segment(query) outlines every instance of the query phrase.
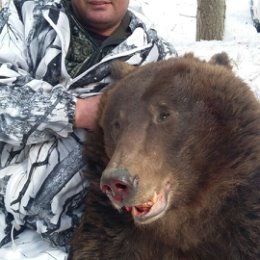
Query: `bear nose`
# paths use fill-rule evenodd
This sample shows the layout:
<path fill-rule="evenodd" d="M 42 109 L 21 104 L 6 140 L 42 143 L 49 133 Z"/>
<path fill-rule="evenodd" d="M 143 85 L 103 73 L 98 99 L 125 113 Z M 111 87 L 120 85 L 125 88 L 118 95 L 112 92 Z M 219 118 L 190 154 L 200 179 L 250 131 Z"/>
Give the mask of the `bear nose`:
<path fill-rule="evenodd" d="M 138 183 L 136 178 L 130 175 L 127 169 L 113 168 L 115 169 L 109 169 L 104 171 L 101 178 L 100 185 L 101 191 L 107 194 L 108 197 L 116 202 L 121 202 L 126 199 L 136 191 Z"/>

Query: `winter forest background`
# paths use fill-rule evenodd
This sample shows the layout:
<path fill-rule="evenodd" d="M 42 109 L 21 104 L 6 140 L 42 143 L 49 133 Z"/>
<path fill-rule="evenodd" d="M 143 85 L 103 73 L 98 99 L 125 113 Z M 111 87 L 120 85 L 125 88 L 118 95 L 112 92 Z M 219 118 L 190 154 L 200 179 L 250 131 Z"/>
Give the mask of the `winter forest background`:
<path fill-rule="evenodd" d="M 255 16 L 255 19 L 260 19 L 260 0 L 226 0 L 226 8 L 223 40 L 219 41 L 215 40 L 207 41 L 204 40 L 196 41 L 196 27 L 197 3 L 203 0 L 130 0 L 131 5 L 137 10 L 142 11 L 152 22 L 160 35 L 173 44 L 180 56 L 186 52 L 191 52 L 203 59 L 208 60 L 214 53 L 225 51 L 231 57 L 234 72 L 245 81 L 247 82 L 258 98 L 260 98 L 260 33 L 257 32 L 252 19 L 252 12 Z M 214 2 L 212 0 L 207 2 Z"/>

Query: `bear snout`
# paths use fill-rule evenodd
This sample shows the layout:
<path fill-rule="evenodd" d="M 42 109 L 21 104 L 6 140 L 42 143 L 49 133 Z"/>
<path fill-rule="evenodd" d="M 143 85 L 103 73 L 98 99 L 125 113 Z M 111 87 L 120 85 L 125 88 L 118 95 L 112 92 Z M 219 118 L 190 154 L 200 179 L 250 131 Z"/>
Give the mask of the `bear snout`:
<path fill-rule="evenodd" d="M 100 187 L 102 192 L 106 193 L 106 194 L 115 206 L 120 208 L 123 206 L 124 202 L 128 200 L 137 190 L 138 184 L 137 178 L 130 175 L 127 169 L 119 168 L 109 168 L 104 171 L 101 178 L 100 183 Z"/>

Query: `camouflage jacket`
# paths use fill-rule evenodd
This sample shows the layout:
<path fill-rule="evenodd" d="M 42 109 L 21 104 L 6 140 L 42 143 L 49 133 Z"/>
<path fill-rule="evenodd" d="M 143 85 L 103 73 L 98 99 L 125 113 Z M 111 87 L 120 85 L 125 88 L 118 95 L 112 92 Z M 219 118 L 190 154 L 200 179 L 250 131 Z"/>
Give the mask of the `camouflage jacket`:
<path fill-rule="evenodd" d="M 32 228 L 59 245 L 65 244 L 72 228 L 77 224 L 82 210 L 80 206 L 86 192 L 87 180 L 83 181 L 81 171 L 86 166 L 82 158 L 82 146 L 87 132 L 82 129 L 73 129 L 73 121 L 76 97 L 86 98 L 91 95 L 96 95 L 111 82 L 109 75 L 109 65 L 113 60 L 118 59 L 137 65 L 159 60 L 176 54 L 172 46 L 158 37 L 154 29 L 146 27 L 144 23 L 132 13 L 129 25 L 132 34 L 112 48 L 99 62 L 90 64 L 75 77 L 71 77 L 66 68 L 66 57 L 69 51 L 71 38 L 69 17 L 61 0 L 12 0 L 0 11 L 0 217 L 4 224 L 0 232 L 0 246 L 10 240 L 11 230 L 15 234 L 21 232 L 24 227 Z"/>

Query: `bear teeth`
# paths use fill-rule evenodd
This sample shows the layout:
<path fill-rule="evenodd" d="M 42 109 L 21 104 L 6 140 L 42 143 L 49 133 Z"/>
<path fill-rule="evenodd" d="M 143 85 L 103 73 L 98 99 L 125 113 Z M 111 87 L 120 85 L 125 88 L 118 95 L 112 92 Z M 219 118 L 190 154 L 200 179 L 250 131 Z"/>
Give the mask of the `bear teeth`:
<path fill-rule="evenodd" d="M 154 194 L 152 200 L 153 204 L 155 204 L 156 203 L 158 199 L 158 195 L 157 192 L 154 192 Z"/>

